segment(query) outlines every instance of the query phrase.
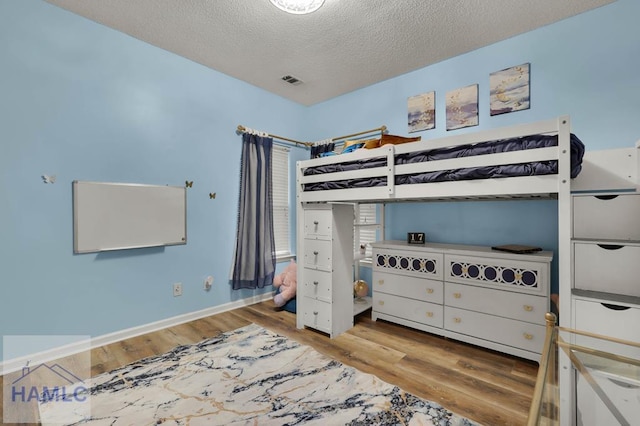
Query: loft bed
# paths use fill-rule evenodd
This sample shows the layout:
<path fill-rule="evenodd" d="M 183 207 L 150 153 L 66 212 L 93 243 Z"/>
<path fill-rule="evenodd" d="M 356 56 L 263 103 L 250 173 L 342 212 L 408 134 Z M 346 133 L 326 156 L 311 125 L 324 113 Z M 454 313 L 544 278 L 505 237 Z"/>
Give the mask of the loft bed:
<path fill-rule="evenodd" d="M 424 200 L 526 198 L 559 198 L 558 194 L 563 193 L 568 197 L 570 179 L 579 173 L 584 146 L 576 136 L 571 134 L 569 116 L 563 116 L 550 120 L 436 139 L 399 144 L 389 144 L 375 149 L 359 149 L 349 153 L 297 162 L 297 195 L 299 203 L 330 202 L 383 202 Z"/>

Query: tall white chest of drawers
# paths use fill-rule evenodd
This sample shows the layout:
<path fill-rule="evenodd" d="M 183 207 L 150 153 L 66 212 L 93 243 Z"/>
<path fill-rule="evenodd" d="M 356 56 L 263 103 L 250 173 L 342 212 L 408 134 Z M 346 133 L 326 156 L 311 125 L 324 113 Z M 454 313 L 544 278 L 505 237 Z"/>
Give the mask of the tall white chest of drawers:
<path fill-rule="evenodd" d="M 544 251 L 533 254 L 515 254 L 493 250 L 489 247 L 428 243 L 424 245 L 415 245 L 400 241 L 384 241 L 373 244 L 373 303 L 372 320 L 382 319 L 521 357 L 538 361 L 543 347 L 545 334 L 544 315 L 549 309 L 550 272 L 551 252 Z"/>
<path fill-rule="evenodd" d="M 311 204 L 303 208 L 302 227 L 299 227 L 298 252 L 302 254 L 302 261 L 298 269 L 297 328 L 309 327 L 327 333 L 333 338 L 354 326 L 353 271 L 353 243 L 354 209 L 352 204 Z"/>
<path fill-rule="evenodd" d="M 625 192 L 617 193 L 572 194 L 573 233 L 572 246 L 572 274 L 571 319 L 573 329 L 640 343 L 640 193 Z M 597 394 L 584 376 L 575 371 L 575 425 L 588 425 L 620 424 L 607 405 Z M 602 389 L 621 415 L 631 422 L 640 420 L 640 379 L 630 382 L 612 373 L 605 378 L 593 377 L 597 382 L 606 384 L 606 389 Z M 624 356 L 640 361 L 640 349 L 631 349 Z M 593 340 L 577 336 L 576 339 L 585 339 L 584 346 L 594 346 Z M 595 349 L 608 350 L 606 343 L 599 343 Z"/>

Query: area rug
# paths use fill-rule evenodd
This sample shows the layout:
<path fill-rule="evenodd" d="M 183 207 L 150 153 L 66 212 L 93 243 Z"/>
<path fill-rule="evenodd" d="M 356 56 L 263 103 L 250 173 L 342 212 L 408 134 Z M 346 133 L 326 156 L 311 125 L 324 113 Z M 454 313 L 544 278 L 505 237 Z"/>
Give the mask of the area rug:
<path fill-rule="evenodd" d="M 307 425 L 476 425 L 434 403 L 414 396 L 374 376 L 344 365 L 306 346 L 253 324 L 192 345 L 180 346 L 163 355 L 151 357 L 93 378 L 86 386 L 91 409 L 79 414 L 63 403 L 40 402 L 41 424 L 114 425 Z"/>

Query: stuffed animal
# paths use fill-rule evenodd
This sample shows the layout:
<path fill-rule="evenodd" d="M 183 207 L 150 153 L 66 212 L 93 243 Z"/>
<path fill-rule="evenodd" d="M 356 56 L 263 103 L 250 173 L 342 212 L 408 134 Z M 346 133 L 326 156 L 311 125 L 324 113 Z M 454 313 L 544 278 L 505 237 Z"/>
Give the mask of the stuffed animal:
<path fill-rule="evenodd" d="M 279 293 L 275 295 L 273 299 L 276 307 L 281 307 L 296 296 L 297 284 L 297 266 L 293 259 L 282 272 L 274 277 L 273 284 L 275 288 L 281 287 Z"/>

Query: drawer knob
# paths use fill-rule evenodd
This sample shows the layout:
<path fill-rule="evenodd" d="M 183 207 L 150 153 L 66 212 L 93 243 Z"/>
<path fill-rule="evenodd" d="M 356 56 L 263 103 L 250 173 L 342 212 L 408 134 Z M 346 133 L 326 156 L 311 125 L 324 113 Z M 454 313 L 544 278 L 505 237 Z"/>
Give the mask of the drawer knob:
<path fill-rule="evenodd" d="M 313 283 L 316 287 L 319 283 L 318 281 L 314 281 Z"/>
<path fill-rule="evenodd" d="M 384 301 L 380 301 L 377 303 L 381 306 L 385 305 L 384 304 Z"/>
<path fill-rule="evenodd" d="M 313 311 L 314 316 L 315 315 L 318 315 L 318 311 Z"/>
<path fill-rule="evenodd" d="M 458 299 L 461 298 L 461 293 L 456 292 L 456 293 L 453 294 L 454 298 Z"/>
<path fill-rule="evenodd" d="M 320 223 L 316 220 L 312 222 L 314 223 L 313 224 L 316 226 Z"/>
<path fill-rule="evenodd" d="M 533 311 L 533 306 L 528 305 L 524 305 L 523 308 L 525 311 L 529 312 Z"/>
<path fill-rule="evenodd" d="M 384 283 L 384 281 L 385 280 L 382 279 L 378 280 L 378 284 L 381 285 L 385 284 Z"/>
<path fill-rule="evenodd" d="M 528 333 L 523 333 L 524 338 L 527 340 L 531 340 L 533 339 L 533 335 Z"/>
<path fill-rule="evenodd" d="M 318 251 L 313 251 L 313 253 L 316 257 L 318 255 Z"/>
<path fill-rule="evenodd" d="M 461 323 L 462 320 L 460 320 L 462 319 L 457 317 L 453 319 L 454 323 Z"/>
<path fill-rule="evenodd" d="M 426 316 L 430 318 L 432 318 L 434 316 L 433 312 L 426 312 Z"/>
<path fill-rule="evenodd" d="M 428 294 L 432 294 L 434 293 L 434 289 L 430 288 L 426 288 L 428 289 L 426 290 Z"/>

